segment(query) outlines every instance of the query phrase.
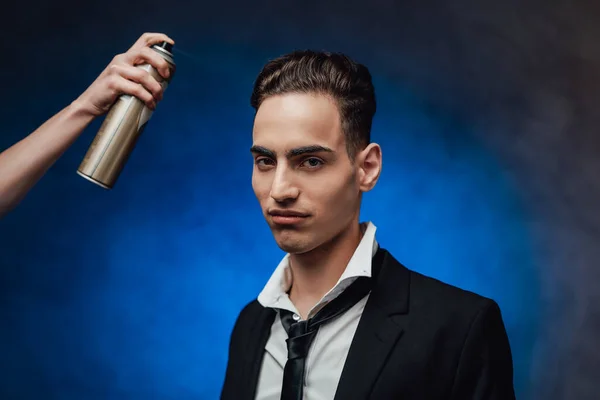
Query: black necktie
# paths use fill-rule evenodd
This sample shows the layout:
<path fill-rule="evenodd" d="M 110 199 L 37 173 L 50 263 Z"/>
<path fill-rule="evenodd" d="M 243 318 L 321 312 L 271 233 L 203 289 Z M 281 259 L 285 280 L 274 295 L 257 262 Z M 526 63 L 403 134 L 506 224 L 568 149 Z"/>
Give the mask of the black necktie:
<path fill-rule="evenodd" d="M 285 310 L 280 310 L 280 317 L 283 325 L 288 335 L 287 343 L 288 353 L 288 359 L 285 365 L 281 396 L 281 400 L 303 400 L 303 387 L 306 356 L 320 326 L 345 312 L 352 307 L 368 294 L 371 288 L 371 278 L 359 277 L 336 298 L 326 305 L 313 317 L 305 321 L 295 321 L 292 312 Z"/>

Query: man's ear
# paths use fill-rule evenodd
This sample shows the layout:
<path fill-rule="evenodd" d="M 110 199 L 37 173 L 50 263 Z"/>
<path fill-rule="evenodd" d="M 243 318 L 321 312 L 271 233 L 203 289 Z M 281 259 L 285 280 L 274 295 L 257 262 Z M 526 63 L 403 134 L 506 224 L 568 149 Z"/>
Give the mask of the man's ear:
<path fill-rule="evenodd" d="M 356 155 L 356 162 L 358 165 L 358 179 L 359 187 L 362 192 L 367 192 L 373 189 L 379 178 L 382 166 L 382 154 L 381 147 L 376 143 L 371 143 Z"/>

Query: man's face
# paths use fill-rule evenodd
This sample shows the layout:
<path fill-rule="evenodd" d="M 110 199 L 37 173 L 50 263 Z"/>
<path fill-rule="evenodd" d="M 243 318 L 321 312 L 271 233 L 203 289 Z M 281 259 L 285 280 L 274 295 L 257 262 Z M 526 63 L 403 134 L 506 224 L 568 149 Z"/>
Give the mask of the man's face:
<path fill-rule="evenodd" d="M 338 109 L 333 100 L 324 95 L 291 93 L 266 98 L 258 110 L 254 121 L 252 154 L 254 158 L 252 186 L 277 243 L 282 250 L 294 254 L 301 254 L 312 250 L 334 238 L 357 219 L 360 206 L 360 192 L 356 168 L 349 158 Z"/>

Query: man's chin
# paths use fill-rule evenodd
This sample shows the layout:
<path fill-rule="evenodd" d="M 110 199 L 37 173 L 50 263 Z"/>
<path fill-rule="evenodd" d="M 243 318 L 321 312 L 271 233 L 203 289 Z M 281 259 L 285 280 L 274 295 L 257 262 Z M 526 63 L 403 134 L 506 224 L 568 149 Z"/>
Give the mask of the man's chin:
<path fill-rule="evenodd" d="M 311 241 L 306 238 L 296 237 L 288 232 L 283 233 L 281 232 L 274 232 L 275 240 L 279 248 L 283 251 L 287 253 L 294 254 L 302 254 L 308 252 L 313 249 L 314 246 L 311 246 Z"/>

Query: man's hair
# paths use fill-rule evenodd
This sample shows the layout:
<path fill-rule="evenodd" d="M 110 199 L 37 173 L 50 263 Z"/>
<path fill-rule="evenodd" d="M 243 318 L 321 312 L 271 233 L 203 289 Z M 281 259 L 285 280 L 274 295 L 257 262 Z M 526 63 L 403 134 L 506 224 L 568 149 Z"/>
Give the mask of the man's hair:
<path fill-rule="evenodd" d="M 352 60 L 345 54 L 305 50 L 290 53 L 270 61 L 263 68 L 256 80 L 251 97 L 251 105 L 257 111 L 263 101 L 271 96 L 289 93 L 314 93 L 330 96 L 337 104 L 349 156 L 352 160 L 357 152 L 370 143 L 370 135 L 373 117 L 376 111 L 376 100 L 371 75 L 367 67 Z"/>

